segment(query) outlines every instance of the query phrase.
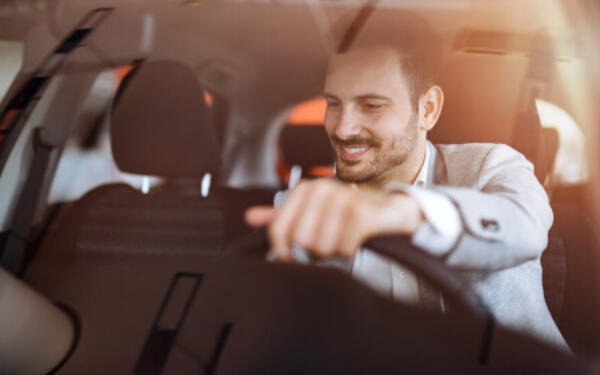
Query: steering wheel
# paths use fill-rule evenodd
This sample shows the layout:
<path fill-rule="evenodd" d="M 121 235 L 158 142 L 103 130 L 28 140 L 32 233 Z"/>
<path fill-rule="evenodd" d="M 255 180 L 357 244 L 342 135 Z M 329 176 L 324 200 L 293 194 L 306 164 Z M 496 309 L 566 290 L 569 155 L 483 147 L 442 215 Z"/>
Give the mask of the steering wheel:
<path fill-rule="evenodd" d="M 466 280 L 445 265 L 442 260 L 429 254 L 410 243 L 407 237 L 397 235 L 393 236 L 377 236 L 365 242 L 363 247 L 388 258 L 408 268 L 430 284 L 441 291 L 445 300 L 449 302 L 452 309 L 458 309 L 485 319 L 492 325 L 494 320 L 492 314 Z M 266 230 L 260 229 L 233 242 L 226 248 L 225 253 L 230 256 L 264 258 L 270 248 Z"/>

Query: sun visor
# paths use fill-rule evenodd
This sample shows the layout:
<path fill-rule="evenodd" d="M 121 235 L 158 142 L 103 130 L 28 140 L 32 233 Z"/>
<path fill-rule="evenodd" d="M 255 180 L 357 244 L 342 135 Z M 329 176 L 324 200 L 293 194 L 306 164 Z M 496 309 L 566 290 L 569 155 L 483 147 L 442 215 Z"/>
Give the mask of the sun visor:
<path fill-rule="evenodd" d="M 154 44 L 155 20 L 152 14 L 129 11 L 117 10 L 98 12 L 90 18 L 91 11 L 71 10 L 66 6 L 46 25 L 42 25 L 32 29 L 27 36 L 26 47 L 24 59 L 24 69 L 31 72 L 43 59 L 52 54 L 60 43 L 74 35 L 79 31 L 89 33 L 81 47 L 76 48 L 71 51 L 61 71 L 66 72 L 88 71 L 92 70 L 97 71 L 130 64 L 134 61 L 146 58 L 152 50 Z"/>

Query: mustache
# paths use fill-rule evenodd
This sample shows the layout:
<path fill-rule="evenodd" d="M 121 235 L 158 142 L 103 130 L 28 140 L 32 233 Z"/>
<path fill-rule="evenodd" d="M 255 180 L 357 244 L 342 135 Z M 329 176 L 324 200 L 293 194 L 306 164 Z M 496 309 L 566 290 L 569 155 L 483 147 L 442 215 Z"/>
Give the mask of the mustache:
<path fill-rule="evenodd" d="M 362 137 L 358 136 L 342 139 L 332 134 L 331 139 L 332 144 L 346 147 L 353 146 L 358 147 L 363 146 L 367 146 L 371 147 L 374 146 L 378 146 L 381 144 L 377 140 L 371 137 L 367 138 L 368 137 Z"/>

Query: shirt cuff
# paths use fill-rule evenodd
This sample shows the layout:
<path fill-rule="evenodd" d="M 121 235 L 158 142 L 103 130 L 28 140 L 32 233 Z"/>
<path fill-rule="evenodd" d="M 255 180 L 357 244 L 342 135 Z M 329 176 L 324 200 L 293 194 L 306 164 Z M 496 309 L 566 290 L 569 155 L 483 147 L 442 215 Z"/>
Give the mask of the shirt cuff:
<path fill-rule="evenodd" d="M 458 210 L 449 198 L 441 193 L 426 188 L 397 184 L 385 186 L 387 191 L 400 191 L 415 198 L 424 215 L 426 220 L 417 230 L 413 235 L 412 240 L 412 244 L 427 251 L 433 255 L 440 256 L 446 253 L 452 249 L 458 240 L 463 230 L 462 222 Z"/>

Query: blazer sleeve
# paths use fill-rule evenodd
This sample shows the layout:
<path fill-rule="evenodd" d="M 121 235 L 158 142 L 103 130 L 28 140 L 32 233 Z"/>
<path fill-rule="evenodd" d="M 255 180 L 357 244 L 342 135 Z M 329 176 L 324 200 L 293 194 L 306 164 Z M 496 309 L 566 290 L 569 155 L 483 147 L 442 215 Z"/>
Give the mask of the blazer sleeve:
<path fill-rule="evenodd" d="M 553 215 L 546 192 L 534 175 L 533 166 L 523 155 L 506 145 L 496 144 L 489 149 L 475 177 L 475 188 L 470 188 L 443 186 L 433 186 L 432 189 L 446 196 L 453 202 L 459 213 L 463 229 L 455 245 L 444 256 L 448 265 L 461 269 L 476 270 L 497 270 L 511 267 L 536 258 L 540 257 L 548 242 L 548 233 L 553 221 Z"/>

